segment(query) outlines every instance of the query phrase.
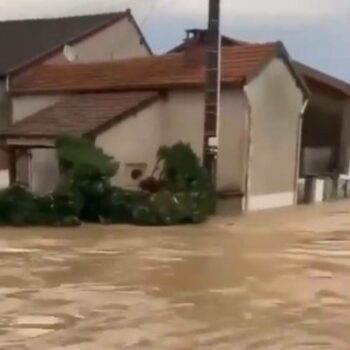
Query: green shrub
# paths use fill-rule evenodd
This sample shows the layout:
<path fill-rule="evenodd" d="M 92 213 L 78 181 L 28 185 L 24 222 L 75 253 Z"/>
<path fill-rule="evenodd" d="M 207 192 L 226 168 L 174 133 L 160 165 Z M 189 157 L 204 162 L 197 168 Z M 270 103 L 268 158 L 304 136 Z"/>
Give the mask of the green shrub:
<path fill-rule="evenodd" d="M 80 178 L 91 178 L 95 177 L 98 178 L 103 177 L 110 178 L 114 176 L 118 169 L 118 163 L 115 162 L 112 157 L 106 155 L 101 149 L 96 147 L 93 142 L 87 139 L 64 136 L 58 139 L 56 143 L 57 156 L 60 167 L 63 173 L 66 175 L 70 174 L 76 180 L 80 180 Z"/>
<path fill-rule="evenodd" d="M 197 223 L 205 221 L 208 216 L 212 213 L 215 206 L 215 192 L 210 178 L 207 172 L 201 165 L 199 159 L 188 144 L 180 143 L 171 146 L 165 146 L 160 148 L 158 154 L 157 167 L 161 167 L 160 174 L 158 179 L 153 176 L 141 182 L 140 188 L 150 193 L 148 200 L 137 206 L 133 212 L 135 221 L 139 223 L 166 225 L 185 223 Z"/>
<path fill-rule="evenodd" d="M 29 192 L 22 186 L 16 185 L 0 192 L 0 201 L 1 223 L 5 225 L 12 225 L 17 226 L 32 225 L 37 224 L 38 218 L 38 209 L 36 203 L 36 199 L 34 195 Z"/>
<path fill-rule="evenodd" d="M 80 224 L 80 213 L 82 205 L 81 203 L 81 199 L 73 193 L 67 192 L 56 192 L 52 197 L 53 208 L 54 218 L 53 224 L 57 226 L 76 226 Z"/>
<path fill-rule="evenodd" d="M 62 137 L 57 142 L 57 156 L 61 170 L 64 176 L 63 181 L 59 187 L 72 194 L 76 199 L 72 201 L 79 201 L 81 204 L 78 216 L 82 221 L 94 223 L 100 223 L 104 208 L 106 206 L 105 201 L 111 190 L 110 178 L 116 174 L 118 168 L 118 164 L 114 162 L 112 158 L 103 153 L 103 151 L 95 146 L 91 141 L 83 139 L 78 139 L 70 137 Z"/>
<path fill-rule="evenodd" d="M 128 195 L 128 192 L 122 189 L 114 187 L 110 187 L 105 193 L 101 202 L 100 209 L 100 216 L 104 222 L 109 223 L 130 223 L 132 220 L 132 204 L 131 199 Z"/>
<path fill-rule="evenodd" d="M 215 201 L 214 190 L 208 174 L 201 165 L 199 160 L 188 144 L 180 143 L 170 147 L 166 146 L 159 149 L 157 163 L 155 169 L 160 168 L 159 176 L 152 175 L 140 183 L 140 191 L 129 191 L 112 186 L 110 179 L 117 173 L 118 165 L 100 149 L 95 147 L 91 141 L 67 137 L 57 140 L 57 155 L 62 175 L 62 180 L 53 193 L 47 196 L 35 196 L 23 187 L 17 185 L 0 192 L 0 224 L 21 226 L 28 225 L 39 225 L 72 226 L 79 225 L 81 221 L 99 223 L 132 223 L 146 225 L 172 225 L 203 222 L 211 214 Z"/>

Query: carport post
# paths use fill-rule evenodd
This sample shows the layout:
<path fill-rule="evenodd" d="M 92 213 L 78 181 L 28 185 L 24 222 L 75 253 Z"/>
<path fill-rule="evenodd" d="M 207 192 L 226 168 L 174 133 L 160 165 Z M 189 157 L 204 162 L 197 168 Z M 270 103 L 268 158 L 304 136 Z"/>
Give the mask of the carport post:
<path fill-rule="evenodd" d="M 16 148 L 12 146 L 9 146 L 7 152 L 8 156 L 9 172 L 9 182 L 10 186 L 14 185 L 16 183 L 17 177 L 16 157 Z"/>

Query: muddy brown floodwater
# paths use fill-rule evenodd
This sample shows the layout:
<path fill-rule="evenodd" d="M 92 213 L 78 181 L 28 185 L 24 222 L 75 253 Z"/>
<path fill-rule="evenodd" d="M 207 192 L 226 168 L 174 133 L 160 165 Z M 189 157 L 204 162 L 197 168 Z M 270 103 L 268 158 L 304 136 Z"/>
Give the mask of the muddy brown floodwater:
<path fill-rule="evenodd" d="M 296 349 L 300 350 L 323 349 L 348 350 L 350 346 L 350 202 L 338 202 L 316 207 L 303 207 L 255 214 L 234 218 L 215 218 L 207 225 L 176 228 L 107 227 L 87 226 L 76 229 L 63 230 L 25 229 L 0 229 L 0 349 L 9 350 L 109 350 L 130 349 L 161 350 L 210 349 L 221 350 Z"/>

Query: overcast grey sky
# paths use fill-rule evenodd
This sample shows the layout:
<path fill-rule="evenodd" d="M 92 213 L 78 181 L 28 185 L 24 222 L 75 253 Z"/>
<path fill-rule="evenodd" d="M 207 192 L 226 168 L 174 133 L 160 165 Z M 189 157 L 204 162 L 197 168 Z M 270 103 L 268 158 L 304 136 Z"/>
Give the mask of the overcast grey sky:
<path fill-rule="evenodd" d="M 282 40 L 293 57 L 346 80 L 350 81 L 350 0 L 222 0 L 223 6 L 223 33 L 240 39 L 256 41 L 263 41 Z M 131 8 L 155 51 L 162 52 L 173 46 L 184 38 L 184 29 L 195 27 L 204 27 L 206 23 L 208 0 L 34 0 L 0 0 L 0 19 L 6 19 L 55 16 L 95 13 Z"/>

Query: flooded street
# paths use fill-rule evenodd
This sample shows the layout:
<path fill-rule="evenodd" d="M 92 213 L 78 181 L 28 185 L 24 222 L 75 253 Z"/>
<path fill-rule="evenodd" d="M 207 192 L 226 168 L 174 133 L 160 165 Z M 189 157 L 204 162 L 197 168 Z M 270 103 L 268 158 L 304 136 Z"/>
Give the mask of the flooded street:
<path fill-rule="evenodd" d="M 303 207 L 249 215 L 238 218 L 215 218 L 208 225 L 177 228 L 106 227 L 88 226 L 69 230 L 19 229 L 0 229 L 0 349 L 13 350 L 109 350 L 122 349 L 171 350 L 209 349 L 222 350 L 294 349 L 303 350 L 324 349 L 349 350 L 350 339 L 350 202 L 339 202 L 316 207 Z"/>

